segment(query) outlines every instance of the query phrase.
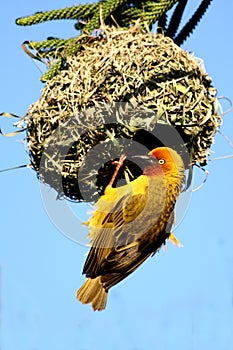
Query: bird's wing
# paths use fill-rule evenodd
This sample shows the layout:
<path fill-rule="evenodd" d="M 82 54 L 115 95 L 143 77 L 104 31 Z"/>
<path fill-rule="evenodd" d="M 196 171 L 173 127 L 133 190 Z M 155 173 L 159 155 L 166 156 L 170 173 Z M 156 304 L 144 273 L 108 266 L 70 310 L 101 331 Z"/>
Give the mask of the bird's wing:
<path fill-rule="evenodd" d="M 142 175 L 131 183 L 133 185 L 127 187 L 123 186 L 119 189 L 109 189 L 105 196 L 102 196 L 97 203 L 97 210 L 90 221 L 90 226 L 91 248 L 85 263 L 83 272 L 88 277 L 94 278 L 100 275 L 106 275 L 111 273 L 111 280 L 114 274 L 114 281 L 118 281 L 125 277 L 136 269 L 153 251 L 142 251 L 138 249 L 140 237 L 148 232 L 160 216 L 163 208 L 166 193 L 164 181 L 157 177 L 153 184 L 149 183 L 147 177 Z M 158 230 L 163 231 L 162 227 Z M 111 201 L 111 195 L 114 200 Z"/>

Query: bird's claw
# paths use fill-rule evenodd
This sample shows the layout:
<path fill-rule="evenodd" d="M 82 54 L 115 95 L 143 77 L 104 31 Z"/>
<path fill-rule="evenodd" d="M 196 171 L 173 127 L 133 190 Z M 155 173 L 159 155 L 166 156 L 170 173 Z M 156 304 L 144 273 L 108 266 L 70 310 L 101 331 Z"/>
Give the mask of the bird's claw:
<path fill-rule="evenodd" d="M 119 159 L 118 161 L 113 161 L 112 164 L 116 164 L 116 168 L 113 175 L 111 180 L 109 184 L 109 186 L 112 186 L 116 178 L 118 173 L 124 162 L 126 158 L 126 155 L 124 154 L 122 154 Z"/>

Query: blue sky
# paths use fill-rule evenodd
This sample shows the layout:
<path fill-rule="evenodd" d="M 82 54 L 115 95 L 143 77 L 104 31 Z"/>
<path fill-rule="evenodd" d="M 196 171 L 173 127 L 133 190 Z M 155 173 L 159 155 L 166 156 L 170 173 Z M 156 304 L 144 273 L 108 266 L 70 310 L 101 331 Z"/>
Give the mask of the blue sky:
<path fill-rule="evenodd" d="M 75 298 L 75 292 L 84 280 L 81 274 L 86 248 L 68 239 L 59 232 L 48 217 L 42 203 L 39 186 L 35 173 L 27 168 L 0 174 L 1 178 L 0 190 L 1 195 L 0 278 L 1 315 L 0 350 L 53 350 L 88 350 L 92 349 L 111 350 L 145 350 L 149 349 L 174 350 L 203 350 L 207 348 L 214 350 L 228 350 L 233 348 L 233 231 L 231 224 L 233 187 L 232 183 L 233 159 L 211 161 L 207 168 L 210 173 L 207 183 L 202 189 L 194 193 L 186 216 L 175 232 L 185 246 L 179 249 L 169 244 L 166 253 L 162 250 L 131 276 L 111 290 L 106 311 L 94 314 L 90 307 L 81 305 Z M 9 0 L 3 4 L 0 16 L 1 38 L 0 73 L 1 79 L 0 111 L 8 111 L 23 116 L 30 104 L 37 100 L 43 87 L 39 79 L 41 74 L 38 68 L 21 49 L 20 44 L 27 39 L 42 40 L 48 36 L 67 37 L 76 35 L 72 22 L 66 21 L 43 24 L 31 27 L 17 27 L 14 23 L 15 18 L 43 10 L 73 5 L 74 1 L 54 1 L 14 2 Z M 204 60 L 206 69 L 218 90 L 218 94 L 233 100 L 232 37 L 232 23 L 233 3 L 226 0 L 214 1 L 201 23 L 183 47 Z M 26 163 L 28 159 L 25 147 L 21 141 L 21 135 L 10 139 L 0 138 L 0 169 Z M 216 156 L 233 154 L 232 150 L 218 134 L 213 149 Z M 221 130 L 233 140 L 233 111 L 224 116 L 224 123 Z M 11 121 L 0 120 L 3 130 L 9 129 Z M 227 103 L 223 103 L 224 110 L 228 108 Z M 200 1 L 193 1 L 194 6 Z"/>

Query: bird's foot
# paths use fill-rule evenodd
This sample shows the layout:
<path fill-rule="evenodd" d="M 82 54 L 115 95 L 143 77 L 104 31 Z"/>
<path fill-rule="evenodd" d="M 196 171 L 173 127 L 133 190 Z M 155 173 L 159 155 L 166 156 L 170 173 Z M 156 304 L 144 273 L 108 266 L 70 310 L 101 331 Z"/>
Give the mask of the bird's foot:
<path fill-rule="evenodd" d="M 110 182 L 109 181 L 109 186 L 112 186 L 117 176 L 119 171 L 123 164 L 126 158 L 126 155 L 124 154 L 122 155 L 121 155 L 118 161 L 113 161 L 112 164 L 116 164 L 116 168 Z"/>

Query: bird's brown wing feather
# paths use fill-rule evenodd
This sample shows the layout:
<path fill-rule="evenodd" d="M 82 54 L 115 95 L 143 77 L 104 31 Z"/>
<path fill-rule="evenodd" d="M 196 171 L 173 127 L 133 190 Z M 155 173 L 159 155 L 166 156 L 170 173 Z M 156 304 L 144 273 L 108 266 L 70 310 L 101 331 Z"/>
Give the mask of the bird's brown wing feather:
<path fill-rule="evenodd" d="M 110 213 L 107 213 L 102 222 L 102 227 L 91 227 L 91 234 L 94 238 L 91 244 L 91 248 L 86 260 L 83 271 L 87 277 L 91 277 L 93 278 L 101 274 L 106 272 L 103 267 L 105 262 L 106 264 L 109 256 L 113 256 L 113 251 L 120 257 L 130 244 L 137 245 L 136 238 L 134 232 L 128 235 L 128 230 L 126 230 L 126 223 L 124 219 L 124 211 L 127 210 L 128 195 L 121 198 L 117 203 Z M 143 210 L 144 204 L 143 205 L 144 200 L 143 195 L 139 194 L 134 196 L 130 200 L 130 202 L 134 202 L 137 206 L 137 211 Z M 122 252 L 118 251 L 122 248 Z"/>
<path fill-rule="evenodd" d="M 99 213 L 95 213 L 96 217 L 97 227 L 92 226 L 90 236 L 92 237 L 91 248 L 86 260 L 83 271 L 87 277 L 94 278 L 101 275 L 104 286 L 108 288 L 117 283 L 135 270 L 152 252 L 156 250 L 156 246 L 150 250 L 148 249 L 144 250 L 138 249 L 140 238 L 150 230 L 153 223 L 149 222 L 159 217 L 163 209 L 166 192 L 163 178 L 160 182 L 158 176 L 151 185 L 149 183 L 150 192 L 146 187 L 144 193 L 133 194 L 134 192 L 120 196 L 111 210 L 105 207 L 106 213 L 102 214 L 99 207 L 98 209 Z M 162 245 L 161 237 L 163 237 L 163 228 L 159 229 L 158 246 Z M 111 202 L 108 207 L 111 207 Z M 101 223 L 98 219 L 101 218 Z"/>

